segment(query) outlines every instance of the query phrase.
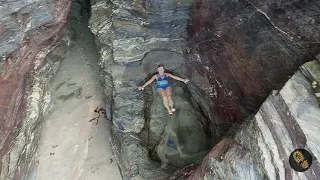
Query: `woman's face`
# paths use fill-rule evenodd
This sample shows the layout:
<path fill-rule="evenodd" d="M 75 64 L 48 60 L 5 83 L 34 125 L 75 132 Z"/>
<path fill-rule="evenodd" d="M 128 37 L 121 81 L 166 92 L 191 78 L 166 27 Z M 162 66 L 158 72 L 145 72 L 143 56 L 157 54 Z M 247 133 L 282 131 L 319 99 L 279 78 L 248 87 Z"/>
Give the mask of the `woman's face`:
<path fill-rule="evenodd" d="M 161 75 L 165 74 L 164 73 L 164 68 L 163 67 L 159 67 L 158 69 L 158 73 Z"/>

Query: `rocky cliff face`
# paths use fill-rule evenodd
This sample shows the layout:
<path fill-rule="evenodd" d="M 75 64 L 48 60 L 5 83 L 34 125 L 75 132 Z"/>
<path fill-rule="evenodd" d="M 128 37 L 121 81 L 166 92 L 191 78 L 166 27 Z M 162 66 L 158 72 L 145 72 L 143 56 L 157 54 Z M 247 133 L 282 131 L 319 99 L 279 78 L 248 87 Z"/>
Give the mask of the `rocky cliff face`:
<path fill-rule="evenodd" d="M 96 37 L 96 42 L 100 52 L 100 66 L 104 79 L 107 117 L 112 120 L 113 128 L 111 143 L 124 179 L 207 179 L 291 179 L 298 178 L 319 179 L 319 151 L 316 146 L 320 142 L 315 133 L 319 130 L 319 110 L 315 95 L 319 95 L 319 64 L 315 61 L 304 65 L 301 70 L 294 74 L 302 64 L 313 59 L 319 52 L 320 2 L 312 0 L 307 1 L 297 0 L 266 1 L 246 0 L 233 1 L 185 0 L 91 0 L 92 15 L 89 22 L 92 31 Z M 0 13 L 1 65 L 0 74 L 0 160 L 0 179 L 21 178 L 25 176 L 33 157 L 39 137 L 39 119 L 51 98 L 47 91 L 51 79 L 59 66 L 59 61 L 63 56 L 67 40 L 61 40 L 70 6 L 70 0 L 46 1 L 37 2 L 17 1 L 1 2 Z M 178 111 L 170 118 L 161 103 L 161 99 L 151 85 L 141 93 L 137 88 L 154 74 L 157 63 L 164 63 L 166 70 L 184 78 L 191 78 L 188 86 L 179 82 L 174 83 L 173 98 Z M 287 157 L 295 148 L 304 148 L 310 151 L 314 159 L 312 169 L 300 175 L 288 167 Z M 167 154 L 169 169 L 160 168 L 161 162 L 159 151 L 161 142 L 166 142 L 168 133 L 166 129 L 169 125 L 179 141 L 178 145 L 186 156 L 180 157 L 177 152 Z M 192 164 L 182 169 L 172 176 L 173 172 L 187 164 Z M 269 96 L 272 90 L 281 90 L 277 92 Z"/>
<path fill-rule="evenodd" d="M 248 115 L 254 113 L 268 95 L 272 89 L 280 89 L 291 75 L 305 62 L 312 59 L 319 50 L 319 33 L 320 23 L 319 18 L 315 13 L 320 11 L 319 1 L 275 1 L 271 0 L 261 1 L 242 0 L 238 1 L 214 1 L 200 0 L 194 2 L 190 11 L 190 20 L 187 28 L 190 37 L 186 57 L 189 75 L 193 81 L 200 85 L 191 87 L 193 94 L 200 91 L 204 93 L 198 95 L 196 99 L 200 99 L 201 105 L 211 119 L 211 130 L 216 137 L 221 137 L 226 129 L 233 123 L 239 121 Z M 207 79 L 207 84 L 198 83 L 203 79 Z"/>
<path fill-rule="evenodd" d="M 147 156 L 156 157 L 149 146 L 155 146 L 162 136 L 163 129 L 171 119 L 162 116 L 158 110 L 161 106 L 153 89 L 146 89 L 143 94 L 137 91 L 137 87 L 148 79 L 154 72 L 156 63 L 164 63 L 167 69 L 177 75 L 191 78 L 190 84 L 184 90 L 190 93 L 190 97 L 186 102 L 192 103 L 192 108 L 200 115 L 195 119 L 215 144 L 219 141 L 233 124 L 240 123 L 251 114 L 255 114 L 273 89 L 280 89 L 295 71 L 305 62 L 312 59 L 319 51 L 318 39 L 319 19 L 316 12 L 320 11 L 318 1 L 271 1 L 266 2 L 250 1 L 208 1 L 204 0 L 186 1 L 181 0 L 167 1 L 98 1 L 92 1 L 92 16 L 89 25 L 99 41 L 101 60 L 100 66 L 105 72 L 105 83 L 108 100 L 107 109 L 109 118 L 113 120 L 114 130 L 112 141 L 124 178 L 160 179 L 167 178 L 171 172 L 162 170 Z M 261 155 L 255 139 L 249 139 L 248 143 L 254 145 L 248 152 L 242 151 L 249 159 L 238 159 L 233 154 L 224 158 L 228 160 L 224 166 L 233 169 L 227 162 L 236 161 L 241 164 L 261 162 L 257 154 Z M 210 154 L 221 155 L 214 152 L 227 151 L 230 145 L 245 146 L 238 142 L 242 137 L 240 132 L 246 131 L 249 137 L 253 137 L 256 132 L 243 128 L 235 138 L 225 139 L 213 148 Z M 279 177 L 284 175 L 266 174 L 264 170 L 270 167 L 256 166 L 238 167 L 244 171 L 252 168 L 251 178 L 270 178 Z M 201 166 L 191 178 L 205 178 L 203 169 L 210 169 L 216 166 L 210 163 L 213 156 L 209 155 Z M 280 165 L 292 176 L 296 176 L 283 164 L 274 161 L 270 164 L 278 170 Z M 181 172 L 187 174 L 194 170 L 194 166 L 185 167 Z M 231 175 L 220 171 L 214 171 L 224 177 Z M 279 148 L 283 148 L 285 142 L 281 141 L 276 143 Z M 285 106 L 285 102 L 276 102 L 276 107 Z M 248 153 L 257 150 L 256 154 L 250 159 Z M 280 159 L 288 155 L 281 150 Z M 297 145 L 286 146 L 287 151 Z M 282 129 L 278 129 L 271 133 L 280 133 Z M 264 154 L 266 160 L 273 155 Z M 289 137 L 294 138 L 289 128 Z M 256 125 L 255 120 L 247 120 Z M 231 177 L 239 177 L 235 172 Z M 176 93 L 177 98 L 184 97 Z M 137 153 L 135 157 L 131 152 Z M 180 109 L 185 107 L 181 104 Z"/>
<path fill-rule="evenodd" d="M 318 145 L 320 141 L 318 134 L 320 127 L 320 115 L 319 102 L 316 97 L 319 92 L 318 86 L 320 81 L 320 63 L 316 61 L 312 61 L 303 65 L 289 80 L 281 90 L 273 92 L 262 105 L 259 110 L 254 116 L 249 118 L 239 127 L 235 129 L 236 134 L 224 138 L 215 146 L 204 160 L 202 164 L 188 179 L 292 179 L 313 179 L 315 180 L 320 178 L 320 165 L 318 160 L 320 156 Z M 310 169 L 302 173 L 294 171 L 289 164 L 289 155 L 296 149 L 301 149 L 302 147 L 311 153 L 313 160 Z"/>
<path fill-rule="evenodd" d="M 0 54 L 1 58 L 0 65 L 0 133 L 0 179 L 19 179 L 25 176 L 34 154 L 37 148 L 37 144 L 39 137 L 39 119 L 47 104 L 50 100 L 50 95 L 45 92 L 54 74 L 58 70 L 59 62 L 63 56 L 67 41 L 61 39 L 66 25 L 70 4 L 70 0 L 64 0 L 52 1 L 48 1 L 4 1 L 0 2 L 0 37 L 1 47 Z"/>

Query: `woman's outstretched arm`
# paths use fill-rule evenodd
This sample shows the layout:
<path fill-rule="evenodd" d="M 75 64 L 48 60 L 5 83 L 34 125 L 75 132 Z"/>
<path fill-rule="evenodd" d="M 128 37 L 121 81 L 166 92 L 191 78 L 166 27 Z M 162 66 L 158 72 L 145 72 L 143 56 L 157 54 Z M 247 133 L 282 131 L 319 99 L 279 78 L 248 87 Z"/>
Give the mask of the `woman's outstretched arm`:
<path fill-rule="evenodd" d="M 139 90 L 143 90 L 145 87 L 151 83 L 153 82 L 151 81 L 154 81 L 156 79 L 157 75 L 153 75 L 155 76 L 151 76 L 153 77 L 144 84 L 145 85 L 139 86 Z"/>
<path fill-rule="evenodd" d="M 166 73 L 167 76 L 172 78 L 183 82 L 186 83 L 189 81 L 188 79 L 184 79 L 177 76 L 175 76 L 170 73 Z"/>

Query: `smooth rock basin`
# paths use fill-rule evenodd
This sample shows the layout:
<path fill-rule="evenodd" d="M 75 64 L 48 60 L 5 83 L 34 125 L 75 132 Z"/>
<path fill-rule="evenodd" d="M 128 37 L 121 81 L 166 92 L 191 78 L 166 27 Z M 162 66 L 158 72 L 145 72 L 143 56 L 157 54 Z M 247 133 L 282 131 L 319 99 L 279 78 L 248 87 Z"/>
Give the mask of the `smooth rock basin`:
<path fill-rule="evenodd" d="M 319 110 L 320 79 L 319 74 L 320 2 L 313 0 L 306 1 L 272 0 L 263 1 L 249 0 L 232 1 L 216 0 L 86 0 L 32 1 L 0 1 L 0 116 L 0 179 L 167 179 L 320 179 L 319 150 L 320 139 L 317 133 L 320 129 Z M 173 98 L 178 111 L 172 116 L 168 116 L 153 83 L 143 91 L 138 91 L 138 86 L 147 81 L 155 72 L 157 63 L 163 63 L 167 71 L 190 80 L 187 85 L 173 80 Z M 310 169 L 301 173 L 294 171 L 288 163 L 289 154 L 299 147 L 309 151 L 313 159 Z M 95 107 L 105 109 L 106 113 L 101 116 L 98 123 L 88 120 L 96 116 Z M 177 150 L 168 146 L 168 139 L 181 148 L 184 156 L 180 156 Z M 168 160 L 166 168 L 161 167 L 165 156 Z"/>

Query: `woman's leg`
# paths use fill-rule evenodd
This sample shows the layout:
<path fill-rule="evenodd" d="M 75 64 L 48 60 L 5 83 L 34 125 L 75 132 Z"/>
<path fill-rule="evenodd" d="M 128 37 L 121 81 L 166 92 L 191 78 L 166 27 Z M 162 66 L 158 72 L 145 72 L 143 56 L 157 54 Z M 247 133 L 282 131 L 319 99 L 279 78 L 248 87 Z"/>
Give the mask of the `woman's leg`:
<path fill-rule="evenodd" d="M 179 144 L 178 138 L 176 134 L 173 130 L 171 130 L 170 135 L 170 136 L 172 140 L 176 146 L 177 147 L 177 151 L 178 151 L 180 156 L 183 156 L 180 145 Z"/>
<path fill-rule="evenodd" d="M 160 95 L 161 95 L 163 99 L 163 103 L 164 105 L 167 109 L 169 114 L 172 114 L 171 110 L 169 106 L 168 99 L 166 93 L 166 91 L 164 89 L 160 88 L 158 88 L 158 91 Z"/>
<path fill-rule="evenodd" d="M 168 159 L 166 157 L 166 149 L 168 148 L 164 147 L 167 145 L 162 143 L 157 147 L 157 153 L 161 161 L 161 168 L 165 168 L 168 162 Z"/>
<path fill-rule="evenodd" d="M 170 86 L 168 87 L 167 87 L 165 91 L 166 91 L 167 99 L 168 97 L 168 102 L 172 112 L 176 111 L 175 110 L 173 107 L 172 92 L 172 87 Z"/>

